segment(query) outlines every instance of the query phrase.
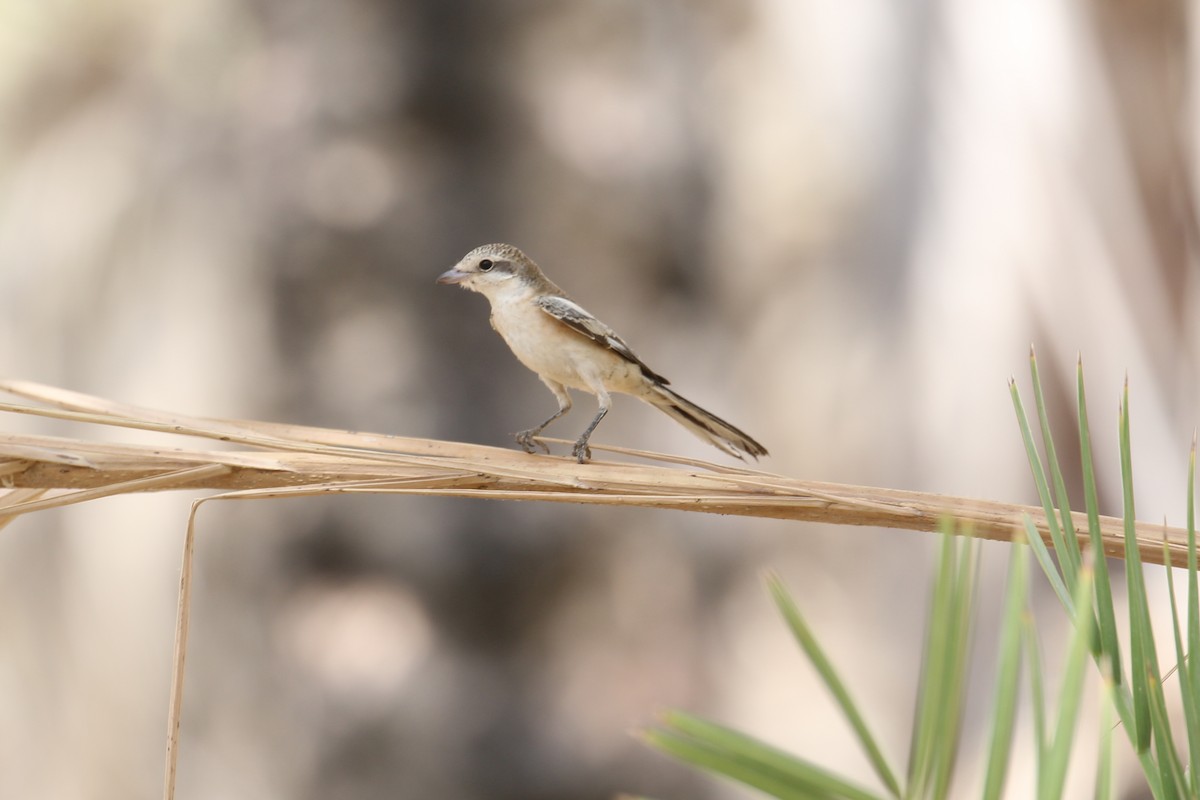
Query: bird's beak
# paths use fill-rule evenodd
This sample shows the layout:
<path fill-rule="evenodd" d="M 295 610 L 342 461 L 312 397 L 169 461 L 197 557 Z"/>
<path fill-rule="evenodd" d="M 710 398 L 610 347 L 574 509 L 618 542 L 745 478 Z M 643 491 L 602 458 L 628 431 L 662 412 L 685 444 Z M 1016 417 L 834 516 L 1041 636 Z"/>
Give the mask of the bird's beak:
<path fill-rule="evenodd" d="M 461 271 L 456 267 L 445 272 L 437 278 L 437 284 L 456 284 L 460 283 L 469 277 L 469 274 Z"/>

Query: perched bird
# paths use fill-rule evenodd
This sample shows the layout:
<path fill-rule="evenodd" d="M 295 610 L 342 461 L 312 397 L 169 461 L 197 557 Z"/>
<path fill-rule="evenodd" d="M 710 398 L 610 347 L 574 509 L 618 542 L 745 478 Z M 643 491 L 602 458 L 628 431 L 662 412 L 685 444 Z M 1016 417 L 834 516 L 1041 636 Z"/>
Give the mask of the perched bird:
<path fill-rule="evenodd" d="M 474 249 L 436 280 L 441 284 L 455 284 L 484 295 L 491 302 L 491 324 L 523 364 L 537 374 L 558 400 L 559 410 L 535 428 L 516 434 L 516 440 L 526 452 L 533 453 L 535 445 L 548 452 L 544 443 L 534 441 L 544 428 L 570 410 L 573 402 L 567 388 L 588 392 L 598 397 L 599 412 L 573 446 L 572 454 L 580 464 L 590 460 L 589 437 L 611 408 L 610 392 L 629 394 L 660 409 L 702 439 L 735 457 L 768 455 L 765 448 L 746 433 L 675 393 L 668 385 L 669 381 L 649 368 L 613 330 L 577 304 L 543 274 L 539 267 L 518 248 L 505 244 L 489 244 Z"/>

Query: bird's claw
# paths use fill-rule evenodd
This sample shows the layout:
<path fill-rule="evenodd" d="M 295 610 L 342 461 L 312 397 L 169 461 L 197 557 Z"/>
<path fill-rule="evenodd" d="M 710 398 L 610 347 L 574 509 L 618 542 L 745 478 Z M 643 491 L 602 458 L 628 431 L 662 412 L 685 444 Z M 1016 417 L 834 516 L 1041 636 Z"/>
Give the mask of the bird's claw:
<path fill-rule="evenodd" d="M 526 453 L 535 454 L 539 448 L 545 454 L 549 455 L 549 448 L 542 441 L 535 439 L 540 430 L 536 429 L 530 429 L 516 434 L 516 440 Z"/>
<path fill-rule="evenodd" d="M 572 454 L 580 465 L 586 463 L 591 460 L 591 451 L 586 439 L 582 439 L 576 442 L 572 450 Z"/>

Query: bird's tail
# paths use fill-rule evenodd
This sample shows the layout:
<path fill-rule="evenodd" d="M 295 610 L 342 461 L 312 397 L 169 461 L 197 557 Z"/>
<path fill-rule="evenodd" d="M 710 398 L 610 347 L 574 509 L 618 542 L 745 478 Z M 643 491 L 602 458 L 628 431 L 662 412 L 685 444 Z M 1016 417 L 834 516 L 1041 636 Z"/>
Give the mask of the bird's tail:
<path fill-rule="evenodd" d="M 658 383 L 644 398 L 699 437 L 734 457 L 742 458 L 742 452 L 757 459 L 768 454 L 766 448 L 745 433 L 734 426 L 679 395 L 666 386 Z"/>

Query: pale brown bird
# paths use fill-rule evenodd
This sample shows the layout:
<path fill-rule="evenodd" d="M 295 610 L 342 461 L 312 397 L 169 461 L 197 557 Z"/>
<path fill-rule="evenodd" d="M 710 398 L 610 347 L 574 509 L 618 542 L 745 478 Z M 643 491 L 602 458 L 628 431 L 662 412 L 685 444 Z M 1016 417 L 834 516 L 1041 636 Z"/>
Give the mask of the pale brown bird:
<path fill-rule="evenodd" d="M 475 248 L 438 279 L 438 283 L 455 284 L 484 295 L 491 302 L 491 326 L 501 335 L 518 359 L 538 376 L 558 399 L 559 411 L 539 425 L 516 435 L 516 441 L 530 454 L 536 446 L 548 453 L 548 448 L 536 438 L 546 426 L 571 410 L 572 400 L 567 388 L 588 392 L 598 397 L 599 412 L 576 442 L 571 454 L 582 464 L 590 459 L 589 437 L 610 409 L 612 392 L 628 394 L 653 405 L 704 440 L 735 457 L 767 455 L 767 449 L 744 432 L 668 389 L 668 380 L 650 369 L 612 329 L 577 304 L 543 274 L 539 267 L 518 248 L 505 244 L 490 244 Z"/>

